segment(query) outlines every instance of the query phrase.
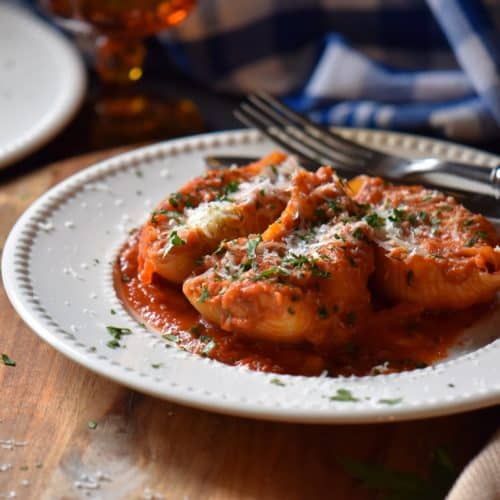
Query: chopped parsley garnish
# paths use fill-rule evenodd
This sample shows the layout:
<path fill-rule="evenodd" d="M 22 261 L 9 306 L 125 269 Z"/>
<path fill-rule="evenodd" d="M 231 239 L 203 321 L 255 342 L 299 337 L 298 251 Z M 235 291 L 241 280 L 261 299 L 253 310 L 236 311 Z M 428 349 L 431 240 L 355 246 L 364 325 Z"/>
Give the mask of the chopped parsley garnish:
<path fill-rule="evenodd" d="M 240 265 L 240 268 L 243 273 L 244 272 L 250 270 L 252 266 L 252 262 L 249 260 L 244 262 Z"/>
<path fill-rule="evenodd" d="M 486 240 L 488 237 L 488 233 L 484 231 L 477 231 L 474 235 L 474 236 L 469 239 L 465 244 L 465 246 L 470 247 L 474 246 L 479 240 Z"/>
<path fill-rule="evenodd" d="M 314 263 L 311 268 L 311 274 L 314 276 L 324 278 L 329 278 L 331 275 L 331 273 L 322 269 L 315 263 Z"/>
<path fill-rule="evenodd" d="M 353 231 L 353 235 L 357 240 L 366 242 L 370 241 L 368 239 L 360 227 L 358 227 Z"/>
<path fill-rule="evenodd" d="M 199 323 L 191 326 L 190 325 L 189 331 L 194 335 L 198 336 L 200 333 L 201 329 L 201 325 Z"/>
<path fill-rule="evenodd" d="M 300 268 L 310 263 L 310 259 L 307 256 L 303 255 L 299 255 L 292 253 L 291 252 L 288 256 L 283 259 L 283 264 L 288 265 L 295 268 Z"/>
<path fill-rule="evenodd" d="M 317 309 L 318 316 L 322 319 L 327 319 L 329 316 L 328 309 L 325 307 L 327 306 L 322 306 Z"/>
<path fill-rule="evenodd" d="M 371 213 L 367 215 L 364 218 L 368 225 L 369 225 L 374 228 L 379 228 L 384 226 L 385 224 L 385 219 L 381 217 L 375 213 Z"/>
<path fill-rule="evenodd" d="M 282 387 L 286 386 L 286 384 L 279 379 L 275 377 L 276 378 L 272 378 L 270 381 L 271 384 Z"/>
<path fill-rule="evenodd" d="M 396 398 L 394 399 L 379 399 L 378 402 L 380 404 L 390 405 L 390 406 L 398 404 L 404 399 L 402 398 Z"/>
<path fill-rule="evenodd" d="M 203 355 L 207 355 L 211 353 L 211 351 L 215 348 L 216 344 L 214 340 L 212 339 L 210 339 L 208 343 L 203 347 L 201 352 L 202 352 Z"/>
<path fill-rule="evenodd" d="M 163 364 L 161 363 L 153 363 L 152 362 L 151 367 L 155 369 L 160 369 L 158 368 L 162 367 Z"/>
<path fill-rule="evenodd" d="M 165 334 L 161 336 L 163 337 L 163 338 L 170 341 L 175 343 L 179 341 L 179 337 L 175 335 L 169 334 Z"/>
<path fill-rule="evenodd" d="M 183 196 L 179 193 L 175 193 L 171 195 L 168 200 L 171 206 L 175 207 L 176 209 L 179 205 L 180 200 L 181 202 L 182 197 Z"/>
<path fill-rule="evenodd" d="M 89 420 L 87 424 L 88 428 L 92 430 L 96 429 L 98 425 L 98 423 L 97 422 L 93 420 Z"/>
<path fill-rule="evenodd" d="M 256 251 L 258 244 L 261 242 L 262 238 L 260 234 L 257 239 L 249 239 L 247 245 L 247 253 L 248 257 L 252 259 L 256 257 Z"/>
<path fill-rule="evenodd" d="M 177 221 L 179 221 L 182 216 L 182 214 L 176 211 L 163 209 L 157 209 L 159 210 L 154 210 L 151 214 L 151 223 L 153 224 L 157 224 L 157 217 L 160 215 L 164 215 L 173 219 Z"/>
<path fill-rule="evenodd" d="M 130 282 L 131 280 L 131 278 L 127 275 L 123 273 L 121 275 L 121 281 L 124 282 Z"/>
<path fill-rule="evenodd" d="M 463 225 L 464 227 L 468 227 L 474 224 L 475 221 L 471 219 L 464 221 Z"/>
<path fill-rule="evenodd" d="M 272 278 L 278 276 L 288 276 L 289 272 L 286 270 L 280 267 L 276 266 L 272 266 L 258 274 L 254 279 L 258 280 L 259 279 L 267 279 Z"/>
<path fill-rule="evenodd" d="M 143 172 L 139 170 L 135 170 L 135 173 L 136 177 L 141 178 L 143 177 Z"/>
<path fill-rule="evenodd" d="M 424 221 L 424 222 L 428 220 L 429 217 L 427 212 L 423 211 L 419 211 L 421 212 L 418 212 L 418 216 L 420 220 Z"/>
<path fill-rule="evenodd" d="M 407 220 L 409 221 L 411 225 L 416 225 L 417 223 L 417 218 L 416 214 L 412 213 L 407 216 Z"/>
<path fill-rule="evenodd" d="M 328 220 L 328 216 L 326 212 L 323 208 L 316 208 L 315 211 L 315 215 L 319 222 L 325 222 Z"/>
<path fill-rule="evenodd" d="M 309 269 L 312 275 L 317 277 L 326 278 L 330 277 L 330 273 L 322 269 L 318 264 L 317 259 L 306 257 L 308 256 L 289 253 L 282 261 L 282 266 L 273 266 L 261 272 L 253 278 L 254 280 L 270 278 L 280 276 L 287 276 L 291 273 L 284 267 L 289 267 L 295 269 Z M 327 260 L 328 256 L 324 256 L 323 260 Z"/>
<path fill-rule="evenodd" d="M 441 223 L 441 219 L 438 217 L 433 217 L 430 219 L 430 223 L 434 226 L 439 225 Z"/>
<path fill-rule="evenodd" d="M 355 402 L 359 401 L 359 398 L 357 398 L 352 395 L 351 391 L 342 388 L 337 390 L 335 395 L 330 397 L 330 400 L 334 401 L 345 402 Z"/>
<path fill-rule="evenodd" d="M 129 335 L 132 333 L 131 329 L 123 327 L 107 326 L 106 327 L 106 328 L 109 334 L 118 340 L 120 340 L 123 335 Z"/>
<path fill-rule="evenodd" d="M 356 313 L 351 311 L 352 312 L 347 313 L 345 321 L 346 324 L 351 327 L 355 325 L 357 320 Z"/>
<path fill-rule="evenodd" d="M 328 206 L 334 213 L 338 213 L 342 211 L 342 209 L 337 200 L 330 200 L 326 202 Z"/>
<path fill-rule="evenodd" d="M 439 254 L 435 253 L 431 253 L 430 256 L 436 259 L 444 259 L 444 257 Z"/>
<path fill-rule="evenodd" d="M 214 252 L 214 255 L 219 255 L 223 254 L 226 249 L 226 245 L 227 241 L 226 240 L 222 240 L 217 248 Z"/>
<path fill-rule="evenodd" d="M 221 191 L 221 195 L 217 198 L 220 200 L 224 200 L 231 201 L 228 197 L 228 195 L 236 192 L 239 188 L 240 183 L 237 181 L 231 181 L 224 185 Z"/>
<path fill-rule="evenodd" d="M 181 246 L 186 244 L 186 241 L 179 237 L 177 233 L 177 231 L 173 231 L 170 235 L 169 238 L 171 245 L 176 246 Z"/>
<path fill-rule="evenodd" d="M 121 347 L 120 341 L 123 335 L 129 335 L 133 332 L 128 328 L 119 327 L 111 326 L 107 326 L 106 328 L 108 332 L 113 338 L 113 339 L 107 342 L 107 346 L 113 349 Z"/>
<path fill-rule="evenodd" d="M 121 345 L 119 341 L 115 339 L 109 340 L 106 344 L 108 347 L 114 349 L 120 347 Z"/>
<path fill-rule="evenodd" d="M 114 309 L 110 309 L 110 313 L 113 315 L 116 315 L 116 311 Z"/>
<path fill-rule="evenodd" d="M 207 286 L 205 285 L 202 290 L 197 302 L 200 303 L 204 303 L 207 299 L 211 297 L 211 295 L 209 291 Z"/>
<path fill-rule="evenodd" d="M 412 286 L 414 282 L 414 274 L 413 270 L 409 270 L 406 274 L 406 282 L 408 286 Z"/>
<path fill-rule="evenodd" d="M 396 208 L 395 207 L 392 211 L 391 215 L 389 215 L 388 219 L 393 222 L 398 223 L 402 222 L 404 219 L 404 214 L 405 216 L 404 210 Z"/>
<path fill-rule="evenodd" d="M 16 366 L 16 362 L 10 358 L 7 354 L 3 353 L 2 352 L 1 357 L 3 362 L 5 366 L 15 367 Z"/>

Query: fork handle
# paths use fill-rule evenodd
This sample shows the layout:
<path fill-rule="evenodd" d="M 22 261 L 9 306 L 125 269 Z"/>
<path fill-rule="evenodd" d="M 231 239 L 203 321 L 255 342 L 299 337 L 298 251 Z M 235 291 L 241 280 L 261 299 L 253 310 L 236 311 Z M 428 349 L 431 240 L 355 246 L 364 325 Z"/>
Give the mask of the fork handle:
<path fill-rule="evenodd" d="M 466 189 L 474 192 L 476 186 L 478 191 L 488 194 L 496 198 L 500 198 L 500 164 L 492 168 L 481 166 L 472 166 L 459 163 L 443 161 L 433 158 L 419 160 L 411 164 L 411 169 L 407 171 L 407 175 L 429 174 L 431 178 L 435 175 L 447 177 L 446 184 L 449 188 L 449 177 L 454 177 L 460 180 L 456 187 L 460 187 L 459 184 L 463 184 L 464 180 L 470 181 L 474 184 L 473 189 Z M 440 184 L 440 182 L 433 179 L 433 182 Z"/>

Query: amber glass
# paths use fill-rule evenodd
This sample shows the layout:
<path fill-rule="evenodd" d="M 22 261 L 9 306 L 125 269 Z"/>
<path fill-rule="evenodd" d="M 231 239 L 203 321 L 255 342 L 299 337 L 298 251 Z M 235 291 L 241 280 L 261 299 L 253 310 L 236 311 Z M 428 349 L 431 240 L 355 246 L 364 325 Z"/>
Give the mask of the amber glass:
<path fill-rule="evenodd" d="M 97 118 L 94 133 L 97 140 L 101 135 L 103 144 L 123 142 L 140 142 L 200 130 L 201 120 L 194 104 L 186 99 L 162 99 L 149 95 L 139 85 L 143 75 L 143 65 L 146 52 L 143 42 L 144 38 L 181 23 L 195 6 L 197 0 L 40 0 L 41 5 L 64 28 L 91 41 L 93 46 L 93 63 L 101 83 L 94 105 Z"/>

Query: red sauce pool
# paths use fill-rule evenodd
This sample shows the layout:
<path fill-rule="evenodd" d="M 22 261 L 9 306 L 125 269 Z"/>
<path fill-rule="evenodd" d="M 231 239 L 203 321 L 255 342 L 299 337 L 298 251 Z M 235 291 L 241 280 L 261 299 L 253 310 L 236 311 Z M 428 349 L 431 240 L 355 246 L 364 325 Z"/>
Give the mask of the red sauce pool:
<path fill-rule="evenodd" d="M 150 285 L 143 284 L 137 277 L 137 234 L 131 236 L 120 252 L 114 267 L 115 288 L 120 299 L 134 317 L 152 327 L 185 350 L 214 359 L 229 365 L 243 365 L 258 371 L 303 375 L 318 375 L 326 370 L 329 376 L 344 375 L 366 375 L 381 372 L 396 372 L 424 367 L 446 356 L 447 351 L 456 341 L 465 328 L 469 327 L 491 309 L 491 305 L 481 305 L 467 310 L 443 314 L 426 315 L 411 320 L 403 315 L 392 317 L 382 310 L 375 318 L 369 331 L 365 331 L 341 349 L 334 352 L 321 352 L 309 345 L 279 345 L 248 339 L 222 330 L 218 327 L 205 321 L 184 296 L 179 288 L 156 277 Z"/>

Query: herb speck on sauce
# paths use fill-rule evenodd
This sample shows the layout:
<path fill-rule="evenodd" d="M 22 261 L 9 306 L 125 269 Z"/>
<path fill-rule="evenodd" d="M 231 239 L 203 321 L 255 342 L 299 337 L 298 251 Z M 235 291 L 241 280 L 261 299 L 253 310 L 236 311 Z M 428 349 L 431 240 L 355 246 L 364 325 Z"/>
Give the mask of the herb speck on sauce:
<path fill-rule="evenodd" d="M 95 420 L 89 420 L 87 424 L 87 427 L 91 430 L 95 430 L 97 428 L 98 424 Z"/>
<path fill-rule="evenodd" d="M 198 303 L 204 303 L 207 299 L 211 297 L 211 295 L 209 291 L 207 286 L 205 285 L 203 288 L 201 293 L 198 299 Z"/>
<path fill-rule="evenodd" d="M 406 282 L 409 287 L 411 287 L 414 283 L 415 276 L 413 270 L 409 270 L 406 274 Z"/>
<path fill-rule="evenodd" d="M 328 310 L 326 306 L 322 306 L 317 309 L 318 316 L 322 319 L 327 319 L 329 316 Z"/>

